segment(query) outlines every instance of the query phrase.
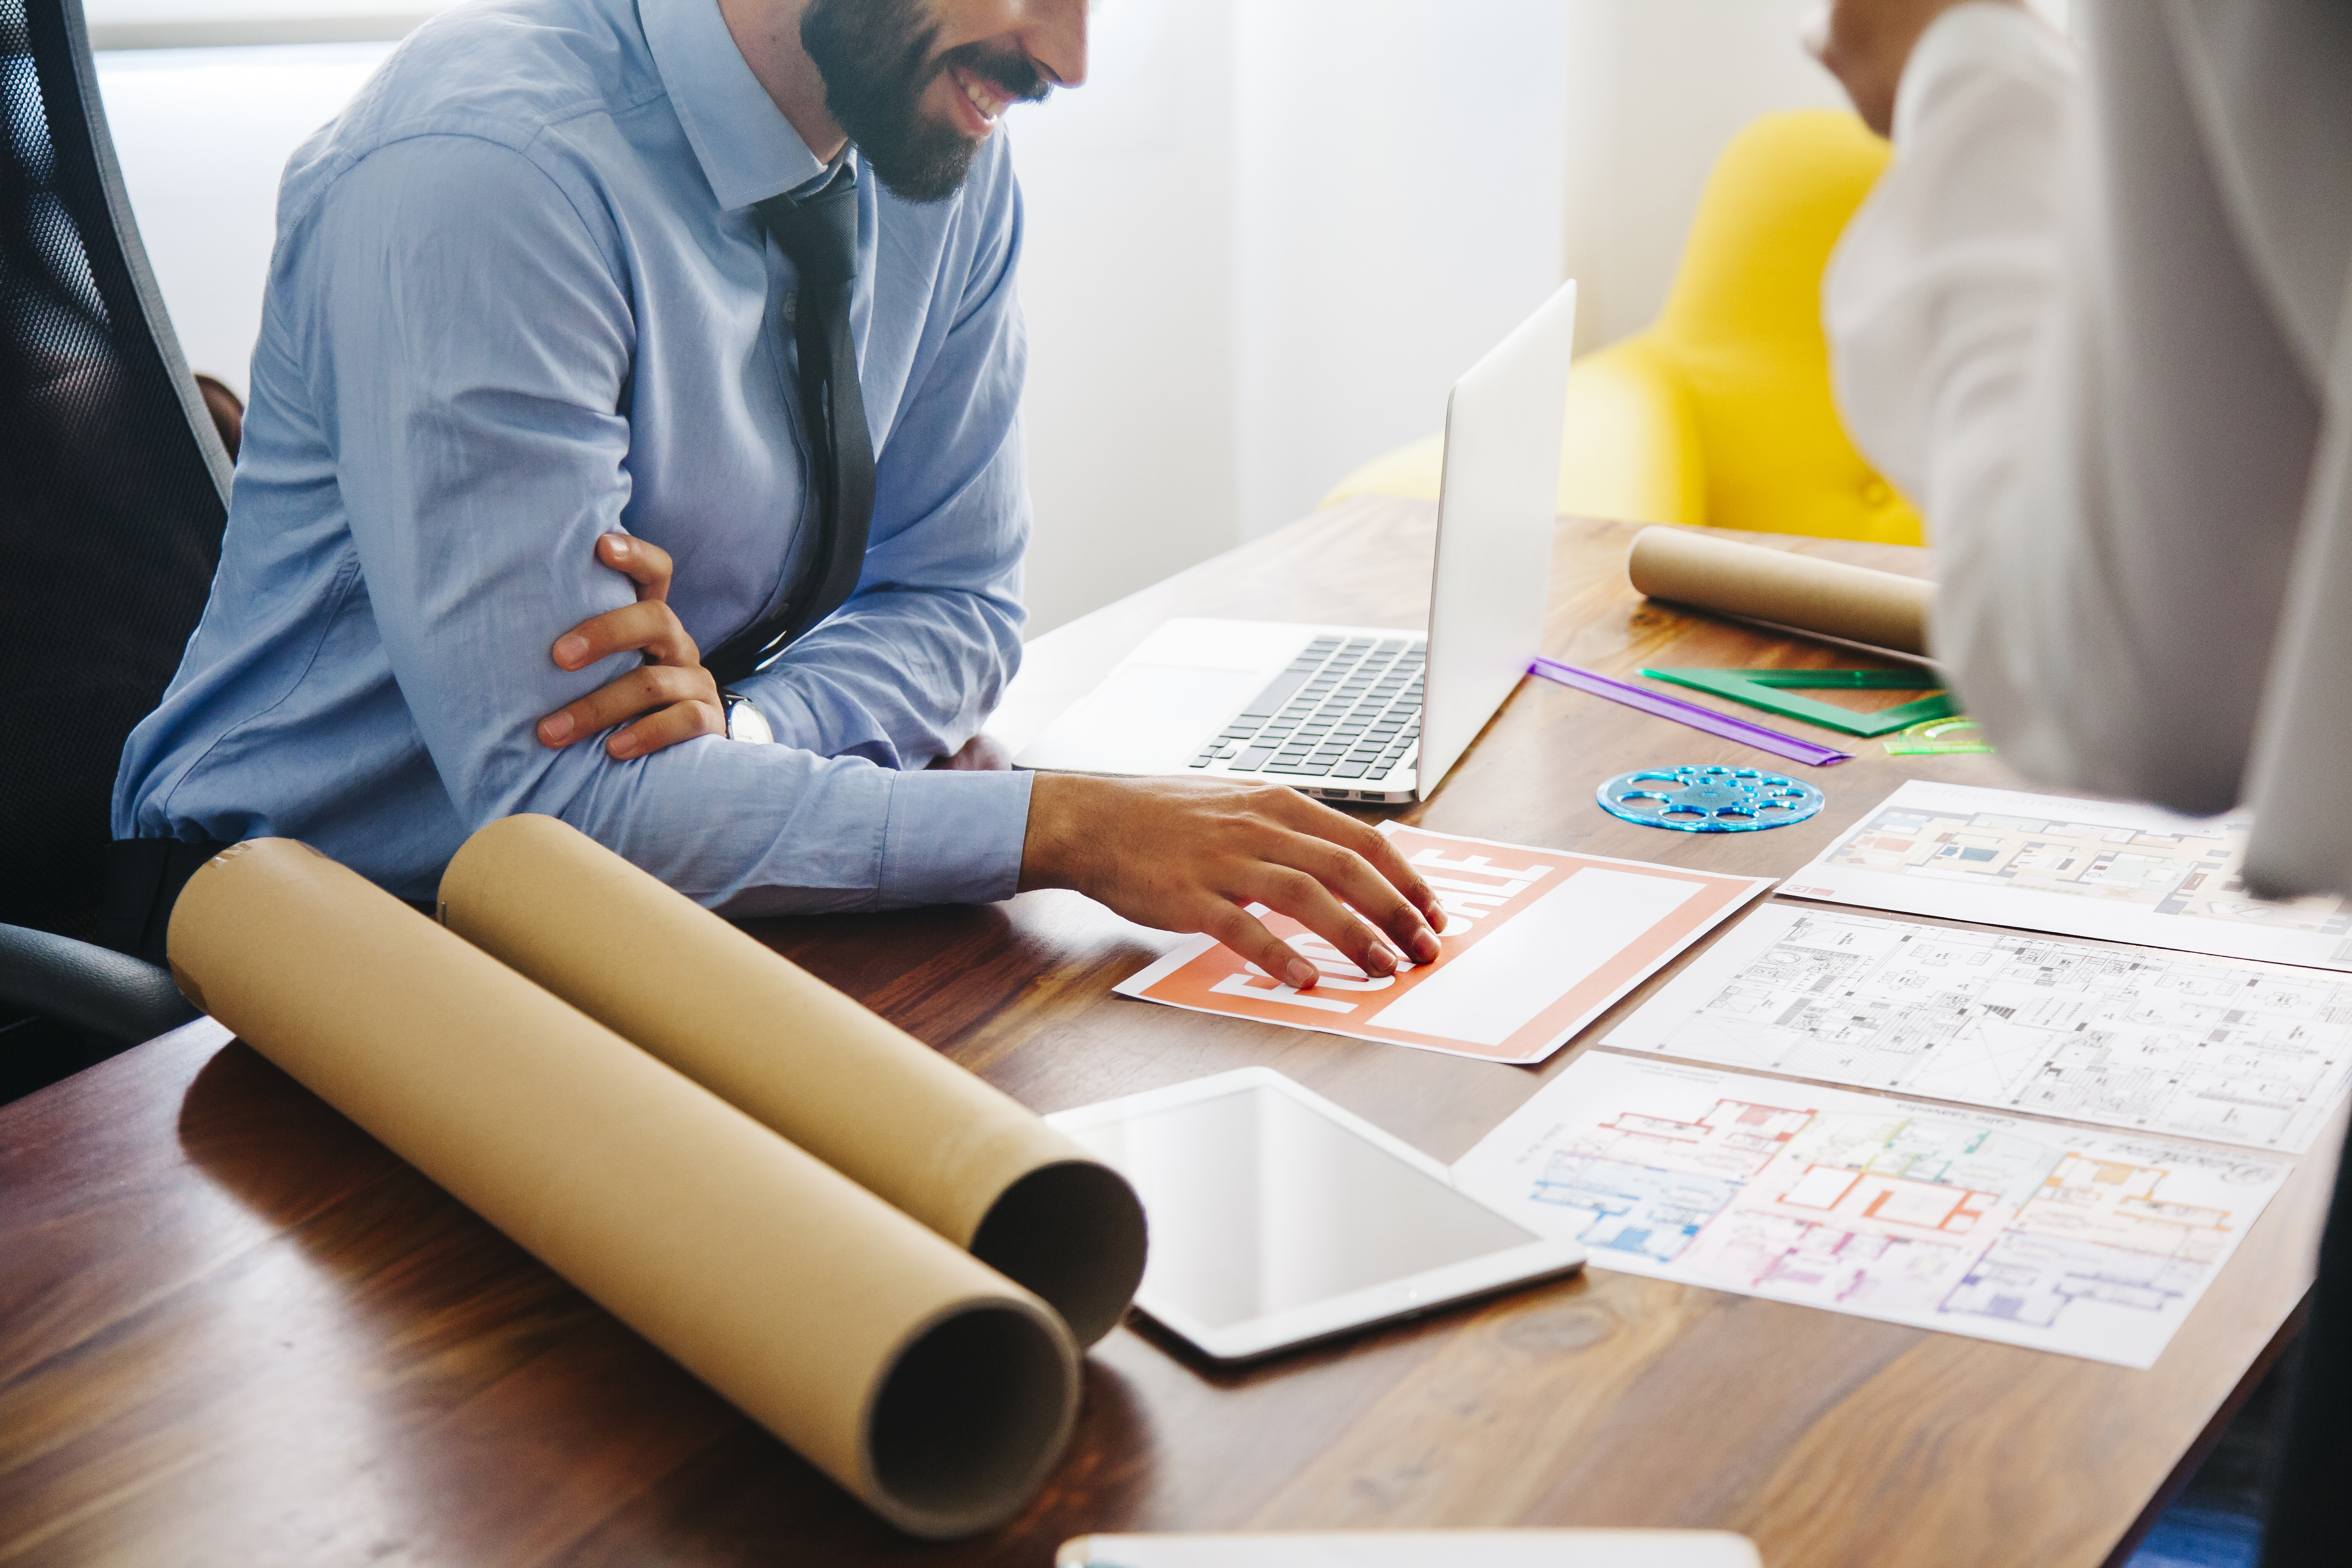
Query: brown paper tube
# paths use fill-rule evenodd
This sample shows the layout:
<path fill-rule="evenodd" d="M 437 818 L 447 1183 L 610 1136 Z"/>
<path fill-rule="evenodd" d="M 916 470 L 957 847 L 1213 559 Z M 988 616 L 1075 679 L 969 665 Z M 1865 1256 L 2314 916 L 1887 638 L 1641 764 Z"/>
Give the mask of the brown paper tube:
<path fill-rule="evenodd" d="M 564 823 L 546 816 L 515 816 L 473 834 L 446 868 L 439 891 L 446 926 L 1038 1295 L 1060 1311 L 1081 1345 L 1093 1343 L 1119 1321 L 1143 1273 L 1146 1235 L 1141 1205 L 1126 1181 L 1025 1108 Z"/>
<path fill-rule="evenodd" d="M 191 998 L 252 1046 L 706 1382 L 899 1528 L 932 1539 L 966 1535 L 1004 1521 L 1038 1489 L 1065 1445 L 1075 1417 L 1079 1363 L 1065 1325 L 1043 1303 L 711 1094 L 334 862 L 287 839 L 241 843 L 202 867 L 178 900 L 168 931 L 172 968 Z"/>
<path fill-rule="evenodd" d="M 1629 557 L 1629 576 L 1634 588 L 1646 595 L 1918 656 L 1927 654 L 1927 626 L 1934 588 L 1926 581 L 1727 540 L 1703 530 L 1651 526 L 1635 535 Z"/>

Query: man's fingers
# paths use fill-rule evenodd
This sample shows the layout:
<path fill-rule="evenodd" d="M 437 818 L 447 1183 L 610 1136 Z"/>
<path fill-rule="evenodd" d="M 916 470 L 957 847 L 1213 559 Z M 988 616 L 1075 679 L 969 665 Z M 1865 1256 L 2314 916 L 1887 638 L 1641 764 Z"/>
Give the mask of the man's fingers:
<path fill-rule="evenodd" d="M 1400 955 L 1366 920 L 1342 903 L 1318 878 L 1292 867 L 1268 867 L 1250 893 L 1251 899 L 1299 921 L 1374 978 L 1394 973 Z"/>
<path fill-rule="evenodd" d="M 625 533 L 614 532 L 600 536 L 595 551 L 600 562 L 627 575 L 636 585 L 638 601 L 665 601 L 671 582 L 673 563 L 667 552 L 659 547 Z"/>
<path fill-rule="evenodd" d="M 606 741 L 606 751 L 616 759 L 646 755 L 699 735 L 725 732 L 723 712 L 712 678 L 701 668 L 698 649 L 665 600 L 671 581 L 672 559 L 662 548 L 617 531 L 602 536 L 594 546 L 599 562 L 627 575 L 637 587 L 636 602 L 587 619 L 560 637 L 550 650 L 554 662 L 565 670 L 578 670 L 615 654 L 638 651 L 649 661 L 541 721 L 536 731 L 542 743 L 556 748 L 635 720 Z"/>
<path fill-rule="evenodd" d="M 1391 839 L 1366 824 L 1289 790 L 1276 810 L 1288 824 L 1334 847 L 1345 859 L 1325 858 L 1310 868 L 1351 902 L 1380 923 L 1416 962 L 1434 962 L 1440 951 L 1435 933 L 1444 931 L 1447 920 L 1435 893 L 1404 858 Z"/>
<path fill-rule="evenodd" d="M 699 650 L 667 604 L 648 599 L 616 608 L 583 621 L 559 638 L 550 650 L 555 663 L 565 669 L 579 669 L 616 653 L 639 650 L 661 665 L 699 667 Z"/>
<path fill-rule="evenodd" d="M 1437 894 L 1404 858 L 1391 837 L 1367 828 L 1370 844 L 1359 852 L 1388 884 L 1398 889 L 1424 921 L 1429 933 L 1425 953 L 1416 950 L 1415 956 L 1423 962 L 1433 962 L 1439 952 L 1434 934 L 1444 931 L 1448 920 Z"/>
<path fill-rule="evenodd" d="M 1166 928 L 1208 933 L 1265 973 L 1305 989 L 1316 984 L 1316 970 L 1304 952 L 1336 952 L 1372 977 L 1389 976 L 1404 958 L 1434 963 L 1444 916 L 1433 892 L 1388 840 L 1356 820 L 1277 786 L 1239 786 L 1191 779 L 1128 781 L 1046 773 L 1035 782 L 1023 851 L 1021 888 L 1075 887 L 1129 918 Z M 1285 945 L 1245 910 L 1255 903 L 1280 912 L 1307 927 L 1300 952 Z"/>
<path fill-rule="evenodd" d="M 649 755 L 691 738 L 724 733 L 723 719 L 717 708 L 700 701 L 682 701 L 652 712 L 616 731 L 605 743 L 608 754 L 619 760 Z"/>
<path fill-rule="evenodd" d="M 1381 872 L 1355 851 L 1328 842 L 1302 837 L 1289 856 L 1374 926 L 1389 933 L 1401 954 L 1420 963 L 1433 962 L 1438 954 L 1438 942 L 1421 914 Z"/>
<path fill-rule="evenodd" d="M 1226 903 L 1218 905 L 1202 923 L 1202 931 L 1269 975 L 1276 976 L 1300 991 L 1312 987 L 1320 973 L 1241 906 Z"/>
<path fill-rule="evenodd" d="M 543 744 L 562 746 L 655 710 L 687 704 L 707 709 L 710 727 L 680 733 L 665 744 L 697 734 L 724 731 L 715 684 L 703 668 L 648 664 L 634 669 L 541 721 L 537 731 Z M 614 752 L 615 755 L 646 753 Z"/>

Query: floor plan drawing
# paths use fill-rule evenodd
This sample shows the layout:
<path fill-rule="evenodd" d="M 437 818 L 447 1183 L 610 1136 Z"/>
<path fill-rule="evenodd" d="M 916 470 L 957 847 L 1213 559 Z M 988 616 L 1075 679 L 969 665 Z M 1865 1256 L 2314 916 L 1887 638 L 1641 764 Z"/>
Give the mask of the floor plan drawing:
<path fill-rule="evenodd" d="M 2166 1201 L 2163 1169 L 2067 1154 L 1993 1246 L 1976 1261 L 1946 1302 L 1946 1310 L 2045 1327 L 2054 1324 L 2066 1306 L 2078 1300 L 2101 1301 L 2144 1312 L 2158 1312 L 2194 1293 L 2225 1254 L 2231 1240 L 2229 1210 Z"/>
<path fill-rule="evenodd" d="M 1457 1184 L 1505 1205 L 1535 1227 L 1583 1241 L 1591 1265 L 2135 1366 L 2148 1367 L 2292 1167 L 2284 1159 L 1616 1055 L 1604 1049 L 1581 1056 L 1454 1167 Z"/>
<path fill-rule="evenodd" d="M 2352 1082 L 2352 978 L 2334 973 L 2157 950 L 2106 947 L 2027 932 L 1962 930 L 1777 902 L 1754 911 L 1602 1040 L 1616 1047 L 2123 1128 L 2297 1152 L 2306 1150 Z"/>
<path fill-rule="evenodd" d="M 1581 1234 L 1588 1245 L 1670 1260 L 1763 1169 L 1810 1118 L 1804 1111 L 1721 1100 L 1695 1121 L 1683 1121 L 1627 1111 L 1581 1138 L 1575 1148 L 1555 1152 L 1535 1182 L 1534 1201 L 1569 1209 L 1590 1211 L 1592 1218 Z"/>
<path fill-rule="evenodd" d="M 1912 781 L 1889 796 L 1782 888 L 1793 896 L 2222 955 L 2352 970 L 2352 901 L 2332 896 L 2271 902 L 2249 895 L 2238 875 L 2250 818 L 2183 818 L 2147 806 Z"/>

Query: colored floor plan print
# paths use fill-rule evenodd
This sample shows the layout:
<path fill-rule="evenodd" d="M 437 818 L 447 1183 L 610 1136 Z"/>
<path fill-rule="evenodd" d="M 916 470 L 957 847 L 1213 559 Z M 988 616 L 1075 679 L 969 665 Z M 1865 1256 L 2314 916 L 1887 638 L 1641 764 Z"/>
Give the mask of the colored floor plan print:
<path fill-rule="evenodd" d="M 2024 932 L 1958 930 L 1789 903 L 1759 909 L 1604 1037 L 1612 1047 L 2142 1131 L 2299 1152 L 2307 1149 L 2352 1080 L 2352 977 L 2141 948 L 2107 947 Z"/>
<path fill-rule="evenodd" d="M 1592 1265 L 2134 1366 L 2148 1367 L 2292 1167 L 2284 1159 L 2051 1124 L 1588 1050 L 1454 1167 L 1456 1184 L 1502 1204 L 1536 1228 L 1584 1241 Z"/>
<path fill-rule="evenodd" d="M 2244 958 L 2352 970 L 2352 902 L 2331 896 L 2271 903 L 2248 895 L 2238 877 L 2249 819 L 2178 817 L 2151 807 L 1913 781 L 1906 784 L 1783 887 L 1794 896 Z"/>

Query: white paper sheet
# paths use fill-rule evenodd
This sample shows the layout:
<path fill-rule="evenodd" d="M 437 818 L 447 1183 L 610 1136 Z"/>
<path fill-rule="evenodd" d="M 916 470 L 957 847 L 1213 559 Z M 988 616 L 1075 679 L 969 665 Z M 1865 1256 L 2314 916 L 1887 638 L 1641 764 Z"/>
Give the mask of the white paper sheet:
<path fill-rule="evenodd" d="M 1607 1046 L 2141 1131 L 2298 1152 L 2307 1149 L 2352 1080 L 2352 980 L 2312 971 L 2140 948 L 2106 947 L 2025 932 L 1960 930 L 1778 902 L 1754 911 L 1605 1037 Z"/>
<path fill-rule="evenodd" d="M 1457 1184 L 1502 1204 L 1533 1227 L 1583 1241 L 1592 1268 L 1611 1268 L 2140 1368 L 2150 1367 L 2292 1168 L 2288 1160 L 2210 1145 L 2107 1132 L 1588 1049 L 1454 1168 Z"/>
<path fill-rule="evenodd" d="M 1065 1542 L 1055 1558 L 1057 1568 L 1759 1568 L 1759 1555 L 1746 1538 L 1724 1531 L 1662 1530 L 1525 1530 L 1309 1531 L 1234 1534 L 1092 1535 Z"/>
<path fill-rule="evenodd" d="M 1789 896 L 2224 956 L 2352 970 L 2352 901 L 2332 896 L 2268 903 L 2248 896 L 2238 878 L 2250 818 L 2184 818 L 2147 806 L 1913 781 L 1906 784 L 1782 886 Z"/>
<path fill-rule="evenodd" d="M 1381 1015 L 1385 1027 L 1452 1037 L 1499 1047 L 1538 1016 L 1558 996 L 1582 982 L 1700 890 L 1700 883 L 1587 866 L 1574 870 L 1559 885 L 1528 905 L 1521 916 L 1433 973 L 1427 983 L 1414 989 Z"/>

